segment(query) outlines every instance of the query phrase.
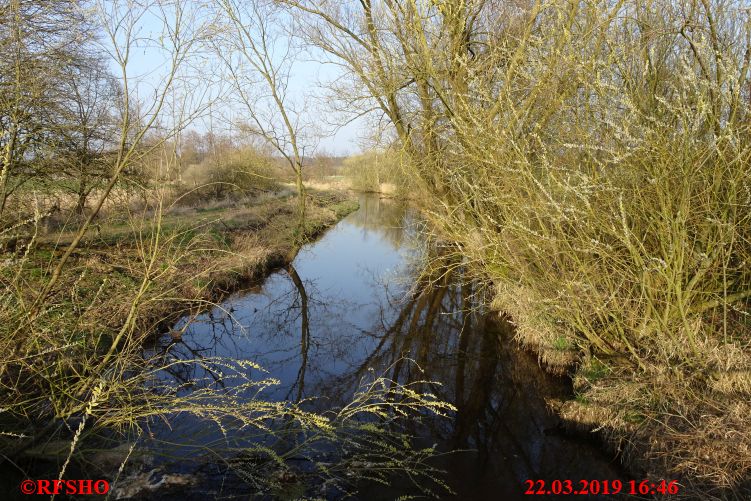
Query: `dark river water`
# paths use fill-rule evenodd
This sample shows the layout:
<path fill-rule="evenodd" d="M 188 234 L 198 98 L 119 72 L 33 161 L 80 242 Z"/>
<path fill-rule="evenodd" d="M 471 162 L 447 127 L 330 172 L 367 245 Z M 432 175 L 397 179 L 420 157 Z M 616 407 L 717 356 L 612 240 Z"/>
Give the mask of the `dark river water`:
<path fill-rule="evenodd" d="M 520 350 L 514 341 L 512 325 L 481 308 L 483 290 L 462 279 L 460 265 L 416 287 L 416 271 L 421 268 L 426 245 L 416 215 L 396 202 L 362 194 L 359 209 L 299 252 L 291 266 L 275 271 L 262 282 L 226 298 L 221 305 L 192 318 L 183 318 L 149 348 L 146 355 L 171 363 L 170 369 L 158 373 L 159 384 L 179 388 L 178 397 L 212 386 L 232 392 L 237 380 L 224 376 L 218 358 L 253 362 L 246 375 L 249 379 L 275 378 L 279 383 L 260 392 L 252 387 L 233 393 L 239 401 L 256 398 L 269 402 L 294 401 L 306 410 L 321 412 L 346 406 L 361 382 L 376 374 L 403 385 L 416 381 L 432 381 L 421 386 L 457 408 L 444 418 L 422 413 L 420 424 L 407 422 L 403 428 L 415 437 L 409 447 L 433 447 L 441 453 L 425 462 L 432 468 L 444 471 L 439 477 L 453 493 L 433 483 L 429 489 L 443 499 L 529 499 L 526 480 L 571 480 L 576 488 L 581 480 L 627 480 L 617 463 L 587 438 L 566 436 L 558 419 L 547 411 L 545 397 L 572 398 L 569 382 L 544 374 L 533 355 Z M 341 498 L 342 491 L 325 485 L 299 486 L 287 492 L 260 495 L 231 465 L 249 443 L 272 446 L 264 431 L 246 434 L 247 427 L 182 413 L 152 423 L 121 475 L 114 498 L 155 499 Z M 359 469 L 348 480 L 359 489 L 355 499 L 382 500 L 422 494 L 406 474 L 394 474 L 387 485 L 358 480 Z M 337 454 L 323 447 L 320 455 L 334 465 Z M 293 467 L 305 473 L 304 460 Z"/>
<path fill-rule="evenodd" d="M 424 443 L 444 452 L 457 451 L 434 458 L 431 464 L 445 472 L 442 478 L 455 494 L 437 488 L 432 491 L 446 499 L 525 499 L 526 479 L 569 480 L 625 478 L 615 463 L 594 444 L 562 433 L 559 421 L 546 410 L 545 396 L 571 397 L 567 381 L 545 375 L 534 356 L 517 348 L 510 324 L 480 309 L 481 292 L 461 279 L 461 266 L 414 290 L 414 281 L 425 247 L 415 215 L 400 204 L 371 195 L 360 196 L 360 208 L 299 252 L 291 266 L 272 273 L 263 283 L 227 298 L 221 306 L 194 318 L 181 320 L 173 329 L 184 333 L 178 342 L 166 334 L 152 351 L 177 359 L 221 357 L 251 361 L 266 369 L 280 383 L 262 392 L 261 399 L 302 401 L 308 410 L 320 411 L 346 405 L 362 378 L 371 373 L 384 374 L 392 380 L 405 383 L 419 379 L 440 382 L 430 390 L 457 408 L 449 418 L 429 417 L 411 431 Z M 161 468 L 186 471 L 186 461 L 200 457 L 203 446 L 228 441 L 226 434 L 190 415 L 170 418 L 169 427 L 158 428 L 152 449 L 165 453 Z M 188 490 L 168 489 L 158 497 L 212 497 L 253 495 L 252 488 L 232 482 L 221 467 L 214 476 L 203 465 L 204 478 Z M 421 492 L 397 474 L 389 487 L 365 485 L 356 496 L 360 499 L 392 499 Z M 190 372 L 168 371 L 161 376 L 177 384 L 195 380 L 212 381 L 210 363 L 204 372 L 200 365 L 190 364 Z M 192 385 L 183 391 L 196 391 Z"/>

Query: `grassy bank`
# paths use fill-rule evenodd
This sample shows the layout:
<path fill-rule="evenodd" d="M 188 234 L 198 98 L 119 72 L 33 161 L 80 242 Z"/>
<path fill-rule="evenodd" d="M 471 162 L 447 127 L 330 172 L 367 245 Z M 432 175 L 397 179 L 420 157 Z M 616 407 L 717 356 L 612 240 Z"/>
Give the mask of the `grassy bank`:
<path fill-rule="evenodd" d="M 124 288 L 140 276 L 136 263 L 144 263 L 144 255 L 149 253 L 149 239 L 154 237 L 157 226 L 162 236 L 162 248 L 151 267 L 165 271 L 165 277 L 160 282 L 167 288 L 152 291 L 161 295 L 163 300 L 153 301 L 152 306 L 139 314 L 140 331 L 153 332 L 156 322 L 163 323 L 166 317 L 172 318 L 205 307 L 205 302 L 216 300 L 244 283 L 265 276 L 271 269 L 290 263 L 301 245 L 315 238 L 323 231 L 357 208 L 357 202 L 344 192 L 314 191 L 310 197 L 304 228 L 298 228 L 295 196 L 288 191 L 229 203 L 216 203 L 196 208 L 176 207 L 165 212 L 156 224 L 153 219 L 143 218 L 135 228 L 128 222 L 96 229 L 88 240 L 88 245 L 77 257 L 77 264 L 92 270 L 85 288 L 92 292 L 105 276 L 122 278 Z M 64 243 L 65 234 L 54 237 L 57 244 Z M 53 239 L 48 236 L 42 239 L 42 247 Z M 113 323 L 121 323 L 125 317 L 119 316 Z"/>
<path fill-rule="evenodd" d="M 295 196 L 285 192 L 195 207 L 149 205 L 136 214 L 126 211 L 111 214 L 88 233 L 69 261 L 56 285 L 40 308 L 34 301 L 70 235 L 64 232 L 38 235 L 33 244 L 2 256 L 0 275 L 3 285 L 0 326 L 0 347 L 6 355 L 0 365 L 3 398 L 0 402 L 1 452 L 11 460 L 52 435 L 63 433 L 82 418 L 97 423 L 86 430 L 137 428 L 139 419 L 164 411 L 172 405 L 182 405 L 179 399 L 152 399 L 143 392 L 149 371 L 138 372 L 143 365 L 140 349 L 143 338 L 182 315 L 197 313 L 240 285 L 292 260 L 303 241 L 308 241 L 358 207 L 356 202 L 341 192 L 310 192 L 307 217 L 302 230 L 297 222 Z"/>

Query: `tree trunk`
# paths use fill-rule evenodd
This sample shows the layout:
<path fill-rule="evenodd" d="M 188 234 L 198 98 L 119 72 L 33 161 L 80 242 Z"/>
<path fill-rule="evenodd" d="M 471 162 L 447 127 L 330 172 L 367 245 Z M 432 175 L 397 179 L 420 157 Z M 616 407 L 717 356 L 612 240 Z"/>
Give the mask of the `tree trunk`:
<path fill-rule="evenodd" d="M 83 184 L 81 184 L 77 193 L 77 202 L 74 211 L 75 215 L 81 215 L 84 213 L 86 201 L 87 201 L 88 193 L 84 188 Z"/>
<path fill-rule="evenodd" d="M 306 213 L 306 190 L 303 181 L 301 164 L 298 161 L 295 166 L 296 183 L 298 200 L 298 225 L 300 233 L 300 238 L 302 239 L 304 235 L 303 231 L 304 229 Z"/>

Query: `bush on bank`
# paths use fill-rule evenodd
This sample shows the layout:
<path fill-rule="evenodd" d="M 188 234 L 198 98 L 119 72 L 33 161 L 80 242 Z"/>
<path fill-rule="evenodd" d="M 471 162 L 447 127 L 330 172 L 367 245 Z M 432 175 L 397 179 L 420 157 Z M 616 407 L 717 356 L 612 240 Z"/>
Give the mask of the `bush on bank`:
<path fill-rule="evenodd" d="M 399 61 L 404 87 L 381 86 L 381 101 L 396 127 L 403 149 L 403 163 L 418 184 L 437 233 L 455 243 L 456 252 L 475 264 L 478 273 L 493 280 L 497 293 L 494 305 L 514 318 L 520 341 L 538 350 L 542 359 L 558 370 L 573 367 L 579 399 L 561 406 L 563 416 L 603 431 L 630 462 L 664 478 L 680 478 L 687 496 L 732 496 L 750 487 L 751 443 L 747 420 L 751 412 L 751 350 L 748 300 L 751 295 L 751 176 L 750 93 L 751 23 L 748 10 L 731 2 L 691 1 L 617 2 L 565 2 L 553 0 L 497 9 L 484 2 L 424 5 L 414 2 L 377 26 L 404 45 L 400 52 L 384 41 L 376 43 L 380 60 Z M 359 71 L 375 87 L 379 76 Z M 409 24 L 409 38 L 400 28 Z"/>

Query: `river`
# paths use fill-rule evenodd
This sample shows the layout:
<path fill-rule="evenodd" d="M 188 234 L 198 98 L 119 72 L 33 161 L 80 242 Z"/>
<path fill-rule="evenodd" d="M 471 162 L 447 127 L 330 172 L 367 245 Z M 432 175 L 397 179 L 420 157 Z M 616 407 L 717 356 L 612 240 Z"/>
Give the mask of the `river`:
<path fill-rule="evenodd" d="M 420 446 L 434 445 L 442 454 L 427 461 L 432 467 L 445 471 L 440 477 L 453 492 L 433 486 L 432 491 L 444 499 L 524 499 L 528 479 L 562 480 L 605 479 L 626 479 L 616 462 L 590 440 L 565 434 L 558 419 L 547 410 L 545 397 L 571 398 L 570 382 L 544 374 L 533 355 L 520 350 L 514 341 L 512 324 L 482 309 L 481 289 L 461 279 L 461 266 L 415 288 L 415 274 L 425 253 L 419 218 L 402 204 L 373 195 L 360 195 L 360 207 L 316 241 L 303 247 L 290 266 L 273 272 L 262 282 L 232 295 L 211 310 L 180 321 L 147 352 L 164 360 L 206 360 L 206 363 L 174 364 L 172 370 L 160 372 L 161 382 L 180 386 L 183 395 L 203 385 L 233 386 L 232 380 L 218 380 L 211 360 L 217 357 L 251 361 L 269 372 L 263 376 L 277 379 L 279 384 L 259 393 L 240 392 L 238 398 L 260 398 L 270 401 L 297 400 L 306 410 L 319 411 L 344 406 L 368 374 L 382 374 L 402 384 L 420 379 L 434 381 L 429 390 L 456 407 L 449 418 L 425 416 L 421 424 L 410 428 Z M 151 461 L 141 467 L 141 479 L 148 467 L 152 485 L 165 475 L 185 475 L 191 482 L 139 492 L 138 498 L 181 499 L 246 496 L 254 492 L 227 464 L 227 458 L 216 459 L 216 445 L 231 443 L 237 452 L 248 439 L 184 413 L 152 426 L 142 448 L 150 451 Z M 421 493 L 404 475 L 395 475 L 388 486 L 363 483 L 356 498 L 365 500 L 388 499 Z M 300 486 L 279 497 L 311 496 L 310 487 Z M 335 497 L 342 492 L 319 486 L 316 496 Z M 125 483 L 139 477 L 131 472 Z"/>

